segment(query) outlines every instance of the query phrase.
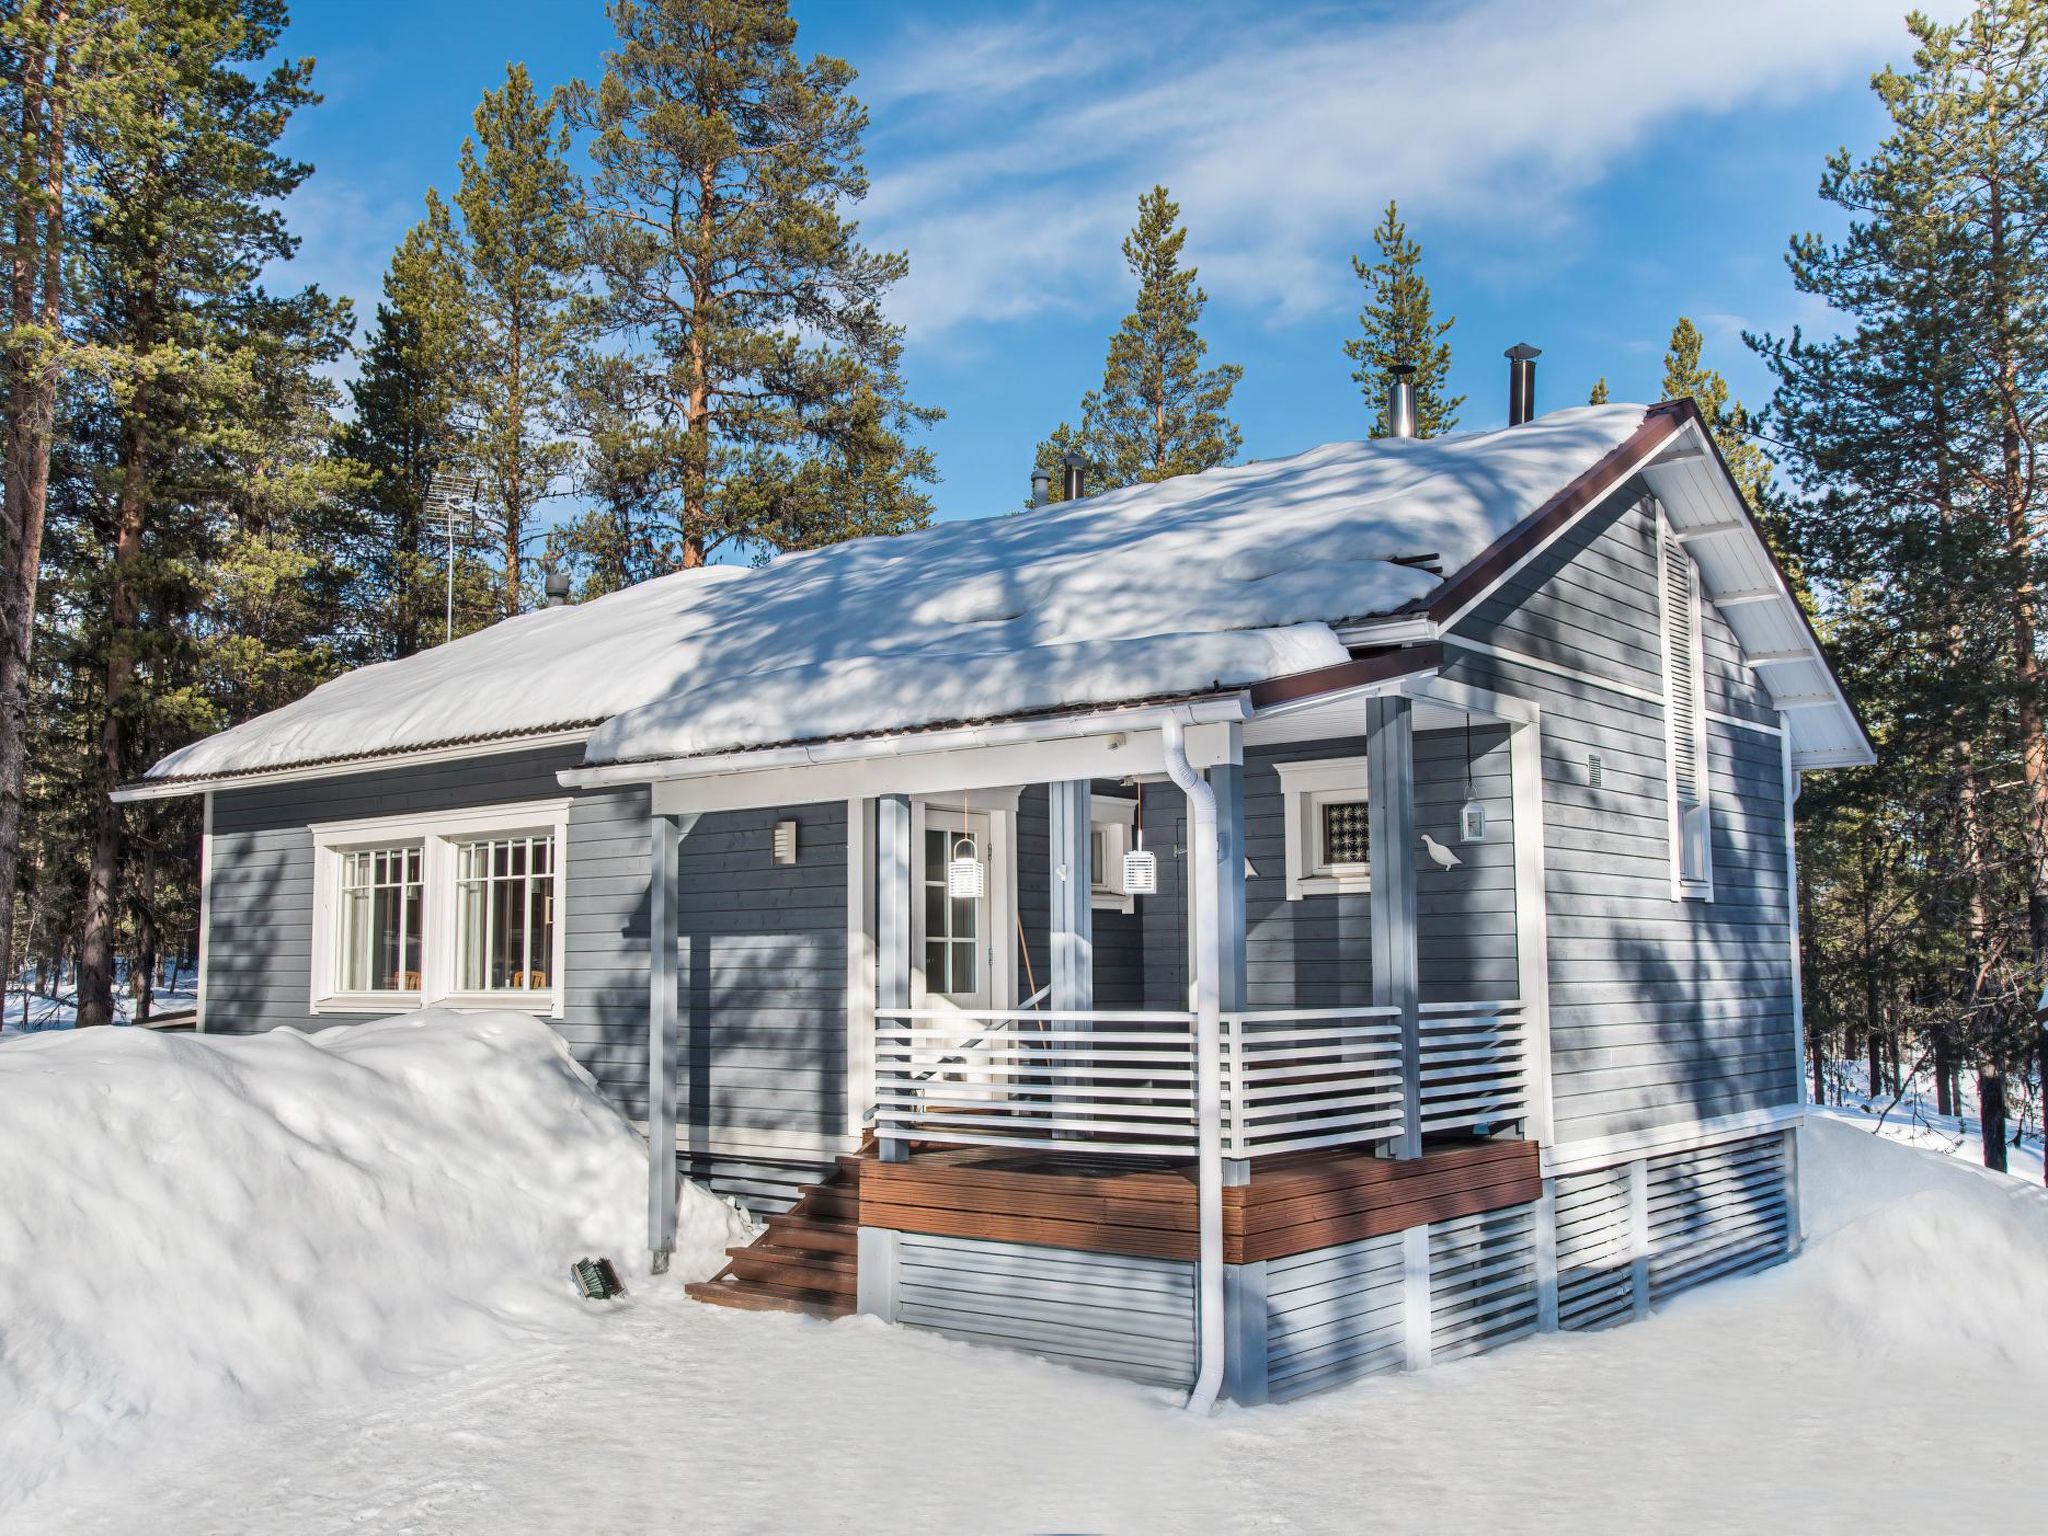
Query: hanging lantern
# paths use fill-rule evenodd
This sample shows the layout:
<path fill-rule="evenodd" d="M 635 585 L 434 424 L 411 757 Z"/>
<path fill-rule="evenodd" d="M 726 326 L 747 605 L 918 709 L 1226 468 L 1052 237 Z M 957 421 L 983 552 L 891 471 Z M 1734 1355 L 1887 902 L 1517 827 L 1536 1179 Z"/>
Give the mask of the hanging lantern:
<path fill-rule="evenodd" d="M 950 896 L 960 899 L 979 899 L 985 892 L 985 872 L 972 837 L 963 836 L 956 841 L 948 868 L 948 891 Z"/>
<path fill-rule="evenodd" d="M 1484 841 L 1486 833 L 1486 809 L 1482 803 L 1474 799 L 1465 802 L 1461 808 L 1459 821 L 1461 842 L 1471 843 Z"/>
<path fill-rule="evenodd" d="M 1487 818 L 1485 806 L 1476 796 L 1473 785 L 1473 761 L 1471 735 L 1471 719 L 1468 711 L 1465 718 L 1465 760 L 1467 784 L 1467 796 L 1459 811 L 1459 834 L 1461 842 L 1475 843 L 1485 840 Z"/>
<path fill-rule="evenodd" d="M 1124 892 L 1128 895 L 1154 895 L 1158 888 L 1157 860 L 1153 853 L 1142 846 L 1142 831 L 1138 835 L 1138 844 L 1124 855 L 1122 867 Z"/>

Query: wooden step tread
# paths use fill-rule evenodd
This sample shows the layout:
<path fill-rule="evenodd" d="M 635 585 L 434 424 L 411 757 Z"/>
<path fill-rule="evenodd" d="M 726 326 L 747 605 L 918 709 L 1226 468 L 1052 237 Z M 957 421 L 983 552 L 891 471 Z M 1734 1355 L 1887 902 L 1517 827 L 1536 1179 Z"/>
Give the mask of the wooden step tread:
<path fill-rule="evenodd" d="M 852 1220 L 788 1215 L 770 1217 L 765 1235 L 757 1241 L 765 1245 L 808 1252 L 854 1254 L 858 1251 L 858 1227 Z"/>
<path fill-rule="evenodd" d="M 826 1319 L 850 1315 L 854 1309 L 854 1299 L 848 1296 L 767 1282 L 720 1279 L 685 1285 L 685 1292 L 694 1300 L 741 1310 L 801 1313 Z"/>
<path fill-rule="evenodd" d="M 833 1295 L 854 1296 L 857 1291 L 857 1274 L 853 1258 L 840 1255 L 809 1255 L 756 1247 L 731 1250 L 725 1276 L 751 1283 L 783 1284 Z"/>

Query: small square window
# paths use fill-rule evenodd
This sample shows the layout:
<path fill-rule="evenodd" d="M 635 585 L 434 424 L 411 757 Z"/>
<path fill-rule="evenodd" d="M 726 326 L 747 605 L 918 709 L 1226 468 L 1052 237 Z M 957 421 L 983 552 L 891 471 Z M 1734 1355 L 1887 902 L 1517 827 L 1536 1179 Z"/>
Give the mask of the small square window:
<path fill-rule="evenodd" d="M 1319 872 L 1332 873 L 1369 869 L 1370 854 L 1369 805 L 1364 799 L 1322 800 L 1319 806 L 1321 825 L 1321 849 L 1317 867 Z"/>

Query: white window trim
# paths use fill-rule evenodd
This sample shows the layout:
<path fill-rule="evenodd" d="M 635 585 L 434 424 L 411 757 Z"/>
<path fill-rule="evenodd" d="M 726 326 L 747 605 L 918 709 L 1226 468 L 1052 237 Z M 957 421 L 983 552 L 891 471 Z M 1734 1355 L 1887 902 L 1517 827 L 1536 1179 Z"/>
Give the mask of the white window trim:
<path fill-rule="evenodd" d="M 313 824 L 314 870 L 309 1011 L 313 1014 L 390 1013 L 425 1006 L 504 1008 L 562 1018 L 568 917 L 568 798 Z M 553 834 L 554 926 L 549 989 L 458 992 L 450 985 L 455 975 L 455 844 L 475 838 L 521 834 Z M 335 989 L 337 901 L 343 853 L 355 848 L 411 845 L 423 847 L 421 985 L 417 991 L 342 992 Z"/>
<path fill-rule="evenodd" d="M 1283 793 L 1286 860 L 1286 900 L 1293 901 L 1316 895 L 1370 893 L 1370 866 L 1325 866 L 1319 861 L 1320 811 L 1327 801 L 1365 799 L 1368 787 L 1367 757 L 1355 757 L 1276 763 Z"/>
<path fill-rule="evenodd" d="M 1675 534 L 1661 506 L 1656 517 L 1655 579 L 1658 591 L 1666 763 L 1667 807 L 1672 900 L 1714 900 L 1712 841 L 1713 818 L 1710 779 L 1710 745 L 1705 695 L 1705 598 L 1698 566 L 1680 544 L 1676 547 L 1686 562 L 1693 614 L 1691 692 L 1688 704 L 1697 723 L 1697 757 L 1700 798 L 1697 812 L 1706 822 L 1702 877 L 1687 880 L 1684 873 L 1683 848 L 1685 830 L 1678 792 L 1676 765 L 1677 702 L 1673 697 L 1672 617 L 1664 565 Z"/>
<path fill-rule="evenodd" d="M 1091 870 L 1090 898 L 1092 909 L 1135 913 L 1136 898 L 1125 889 L 1124 856 L 1133 846 L 1137 803 L 1134 797 L 1090 795 L 1091 843 L 1093 832 L 1100 831 L 1105 834 L 1105 855 L 1102 866 Z"/>

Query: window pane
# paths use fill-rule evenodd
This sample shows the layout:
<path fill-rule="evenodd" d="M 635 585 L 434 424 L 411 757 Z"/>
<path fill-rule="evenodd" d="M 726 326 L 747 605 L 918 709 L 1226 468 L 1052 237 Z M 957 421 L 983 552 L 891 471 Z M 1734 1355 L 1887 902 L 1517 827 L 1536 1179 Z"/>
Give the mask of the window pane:
<path fill-rule="evenodd" d="M 942 942 L 928 942 L 925 951 L 925 984 L 928 992 L 944 994 L 952 991 L 947 963 L 947 945 Z"/>
<path fill-rule="evenodd" d="M 518 837 L 475 841 L 458 846 L 457 920 L 458 989 L 468 991 L 523 991 L 551 987 L 554 913 L 552 876 L 554 847 L 552 837 Z"/>
<path fill-rule="evenodd" d="M 972 993 L 977 990 L 976 973 L 977 945 L 971 942 L 951 945 L 953 972 L 949 992 L 956 995 Z"/>
<path fill-rule="evenodd" d="M 1369 808 L 1366 800 L 1325 803 L 1321 806 L 1322 839 L 1322 864 L 1326 866 L 1363 865 L 1369 863 Z"/>
<path fill-rule="evenodd" d="M 419 948 L 423 894 L 419 878 L 419 851 L 416 847 L 349 851 L 340 855 L 340 888 L 338 894 L 336 987 L 345 992 L 391 992 L 419 989 Z"/>

